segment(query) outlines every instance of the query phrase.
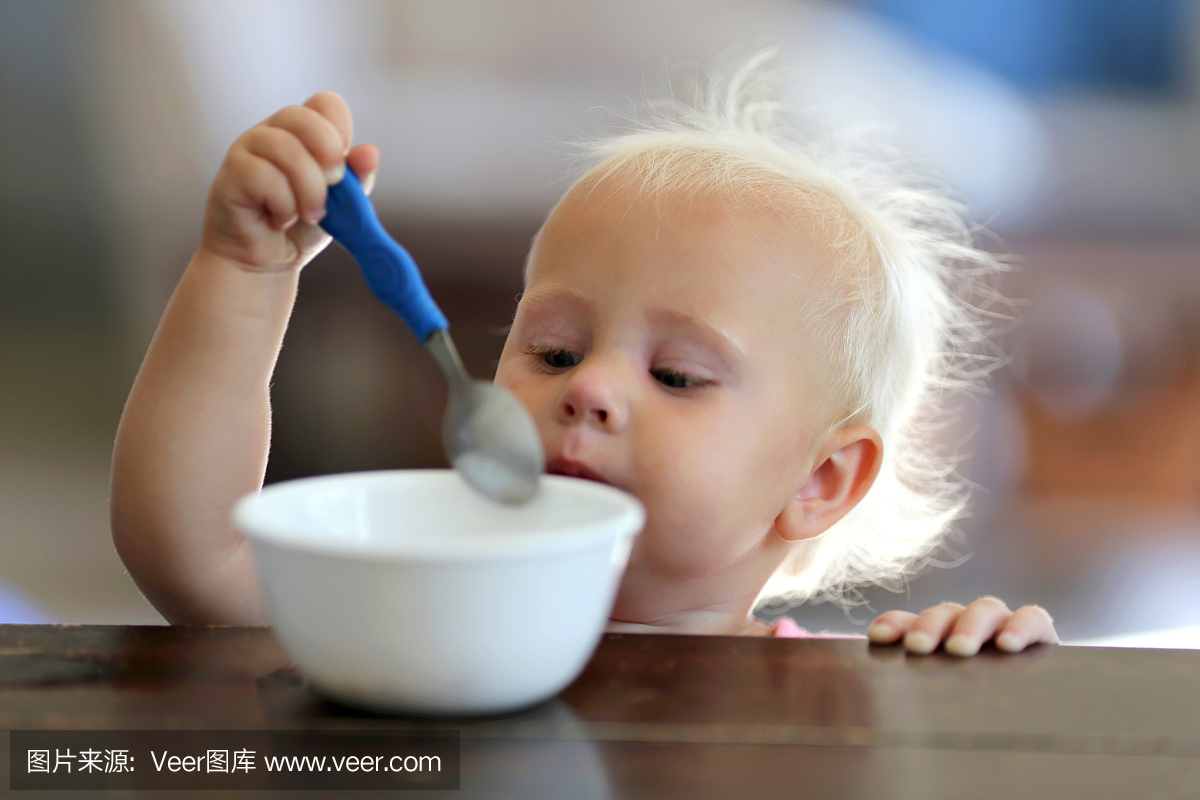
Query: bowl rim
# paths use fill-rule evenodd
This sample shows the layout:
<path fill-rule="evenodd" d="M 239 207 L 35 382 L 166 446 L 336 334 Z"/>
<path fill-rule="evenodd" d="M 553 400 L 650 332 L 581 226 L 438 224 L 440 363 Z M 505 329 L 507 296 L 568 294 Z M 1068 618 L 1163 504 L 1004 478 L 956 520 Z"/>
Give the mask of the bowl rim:
<path fill-rule="evenodd" d="M 332 540 L 316 529 L 298 532 L 290 526 L 276 525 L 258 515 L 257 509 L 263 497 L 297 490 L 310 483 L 359 483 L 365 480 L 385 482 L 400 478 L 433 476 L 462 479 L 454 468 L 436 469 L 393 469 L 325 474 L 282 481 L 268 485 L 239 499 L 231 510 L 234 526 L 254 545 L 264 544 L 283 549 L 344 558 L 348 560 L 462 562 L 547 555 L 582 549 L 602 542 L 636 538 L 645 524 L 645 509 L 640 500 L 627 491 L 608 485 L 569 476 L 543 475 L 540 480 L 569 485 L 573 492 L 600 497 L 614 506 L 614 518 L 566 525 L 554 534 L 509 532 L 502 536 L 475 535 L 392 543 L 391 548 L 345 539 Z"/>

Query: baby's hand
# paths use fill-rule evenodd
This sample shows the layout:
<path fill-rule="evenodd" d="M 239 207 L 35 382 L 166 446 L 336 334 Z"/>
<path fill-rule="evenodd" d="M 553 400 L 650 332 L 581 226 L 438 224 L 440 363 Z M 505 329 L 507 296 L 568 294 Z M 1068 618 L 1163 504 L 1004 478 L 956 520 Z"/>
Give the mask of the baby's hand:
<path fill-rule="evenodd" d="M 941 644 L 947 653 L 961 657 L 974 656 L 985 642 L 994 641 L 997 648 L 1008 653 L 1018 652 L 1035 643 L 1058 643 L 1058 638 L 1050 615 L 1039 606 L 1026 605 L 1012 612 L 1004 602 L 994 597 L 983 597 L 972 602 L 966 607 L 956 603 L 944 603 L 925 610 L 919 615 L 904 611 L 886 612 L 874 621 L 868 631 L 870 642 L 880 644 L 893 644 L 902 640 L 907 651 L 918 654 L 930 654 Z"/>
<path fill-rule="evenodd" d="M 370 190 L 379 158 L 377 148 L 365 144 L 351 149 L 353 120 L 344 99 L 330 91 L 312 96 L 303 106 L 288 106 L 242 135 L 231 148 L 213 184 L 207 204 L 201 248 L 251 270 L 302 266 L 326 246 L 331 239 L 316 224 L 324 215 L 327 186 L 339 181 L 348 162 Z"/>

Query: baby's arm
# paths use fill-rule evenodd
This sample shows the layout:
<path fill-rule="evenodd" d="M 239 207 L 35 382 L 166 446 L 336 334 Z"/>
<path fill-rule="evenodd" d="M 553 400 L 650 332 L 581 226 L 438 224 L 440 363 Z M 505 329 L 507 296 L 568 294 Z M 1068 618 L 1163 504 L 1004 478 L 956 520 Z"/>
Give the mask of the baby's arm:
<path fill-rule="evenodd" d="M 1006 652 L 1019 652 L 1036 643 L 1058 643 L 1058 637 L 1050 615 L 1039 606 L 1023 606 L 1012 612 L 1003 601 L 993 597 L 983 597 L 972 602 L 966 607 L 956 603 L 943 603 L 925 610 L 920 615 L 904 611 L 891 611 L 882 615 L 873 622 L 868 631 L 871 642 L 879 644 L 894 644 L 902 641 L 906 649 L 916 654 L 929 654 L 941 645 L 948 654 L 963 657 L 975 656 L 986 641 L 994 641 L 997 648 Z"/>
<path fill-rule="evenodd" d="M 339 178 L 346 162 L 371 182 L 379 153 L 369 144 L 350 149 L 352 126 L 349 109 L 339 96 L 321 92 L 302 105 L 285 108 L 235 141 L 212 186 L 206 209 L 201 242 L 169 302 L 130 393 L 117 434 L 113 458 L 111 513 L 114 542 L 134 581 L 169 622 L 180 624 L 266 624 L 248 544 L 230 524 L 230 508 L 239 497 L 262 487 L 270 436 L 269 384 L 295 297 L 300 269 L 330 241 L 315 224 L 324 213 L 326 185 Z"/>

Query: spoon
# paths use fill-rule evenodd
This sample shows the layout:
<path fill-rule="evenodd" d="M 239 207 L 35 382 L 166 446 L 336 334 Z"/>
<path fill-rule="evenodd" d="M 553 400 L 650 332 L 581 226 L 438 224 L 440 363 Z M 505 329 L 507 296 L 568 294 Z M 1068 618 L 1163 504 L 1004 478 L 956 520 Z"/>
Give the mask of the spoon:
<path fill-rule="evenodd" d="M 510 392 L 493 384 L 469 378 L 448 332 L 449 324 L 431 296 L 411 255 L 384 230 L 356 175 L 347 167 L 343 180 L 328 189 L 326 213 L 319 225 L 355 258 L 375 295 L 400 316 L 417 338 L 432 355 L 449 384 L 449 402 L 443 426 L 443 444 L 452 464 L 479 493 L 500 502 L 513 505 L 528 502 L 536 494 L 540 474 L 544 471 L 544 455 L 538 432 L 528 412 Z"/>

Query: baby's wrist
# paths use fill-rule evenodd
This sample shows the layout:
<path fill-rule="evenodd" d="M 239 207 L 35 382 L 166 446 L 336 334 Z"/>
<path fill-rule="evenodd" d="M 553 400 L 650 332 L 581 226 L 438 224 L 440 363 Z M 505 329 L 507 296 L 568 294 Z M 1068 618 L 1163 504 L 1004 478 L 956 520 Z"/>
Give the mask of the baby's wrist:
<path fill-rule="evenodd" d="M 274 322 L 282 315 L 286 318 L 296 297 L 300 267 L 296 265 L 267 268 L 249 266 L 200 246 L 193 257 L 181 282 L 191 287 L 186 293 L 206 307 L 246 319 L 258 318 Z"/>
<path fill-rule="evenodd" d="M 246 263 L 223 253 L 218 249 L 213 248 L 201 243 L 193 257 L 193 261 L 211 265 L 210 269 L 231 269 L 251 275 L 267 275 L 297 272 L 304 265 L 298 260 L 272 265 L 265 265 Z"/>

